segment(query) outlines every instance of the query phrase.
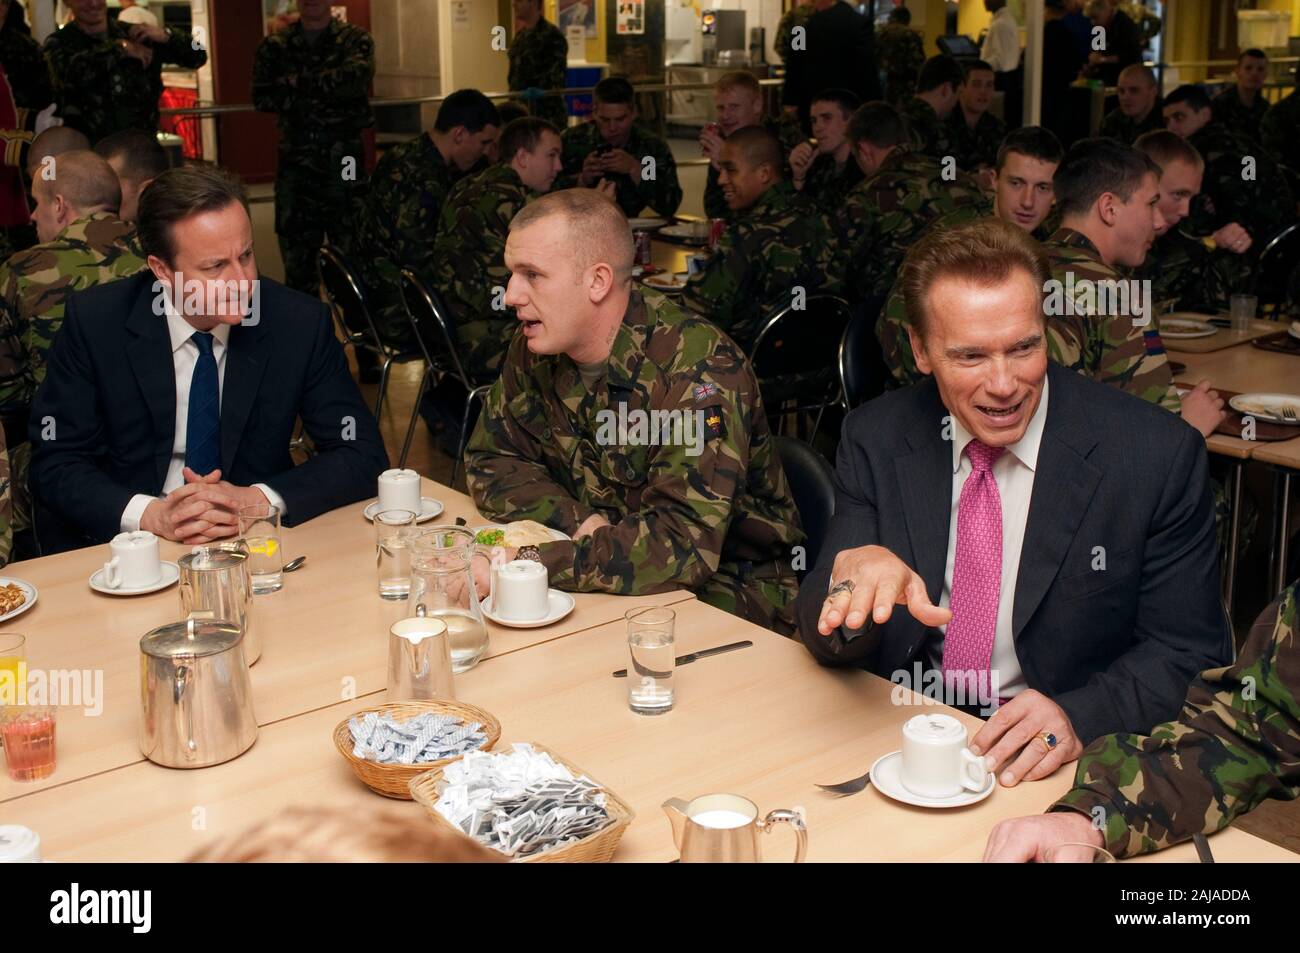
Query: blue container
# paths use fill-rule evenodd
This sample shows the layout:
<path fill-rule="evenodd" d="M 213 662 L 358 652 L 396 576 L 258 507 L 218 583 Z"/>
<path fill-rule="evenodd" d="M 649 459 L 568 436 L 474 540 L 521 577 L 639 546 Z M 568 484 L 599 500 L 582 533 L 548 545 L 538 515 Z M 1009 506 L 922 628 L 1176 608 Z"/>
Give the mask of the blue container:
<path fill-rule="evenodd" d="M 586 87 L 593 87 L 603 78 L 605 66 L 570 66 L 566 68 L 565 88 Z M 593 95 L 588 94 L 565 94 L 567 113 L 584 120 L 591 116 L 593 109 Z"/>

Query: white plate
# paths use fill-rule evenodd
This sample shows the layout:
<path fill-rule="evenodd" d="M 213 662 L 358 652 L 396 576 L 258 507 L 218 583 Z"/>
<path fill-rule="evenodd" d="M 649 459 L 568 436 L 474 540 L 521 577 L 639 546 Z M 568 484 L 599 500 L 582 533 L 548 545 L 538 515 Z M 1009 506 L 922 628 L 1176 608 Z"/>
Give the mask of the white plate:
<path fill-rule="evenodd" d="M 528 621 L 507 620 L 494 614 L 491 598 L 485 599 L 481 604 L 482 613 L 493 622 L 504 627 L 517 628 L 535 628 L 550 625 L 562 619 L 572 612 L 576 604 L 572 595 L 555 589 L 548 589 L 548 614 L 540 619 Z"/>
<path fill-rule="evenodd" d="M 1273 423 L 1300 427 L 1300 396 L 1280 393 L 1246 393 L 1237 395 L 1229 399 L 1228 404 L 1234 410 L 1245 415 L 1249 415 Z M 1279 415 L 1281 406 L 1289 406 L 1296 414 L 1296 419 L 1288 420 Z"/>
<path fill-rule="evenodd" d="M 422 523 L 434 518 L 443 512 L 444 506 L 434 498 L 422 497 L 422 512 L 416 517 L 416 523 Z M 379 501 L 375 500 L 364 508 L 363 515 L 367 520 L 373 521 L 375 515 L 379 510 Z"/>
<path fill-rule="evenodd" d="M 474 533 L 476 537 L 479 532 L 497 529 L 506 530 L 506 524 L 483 524 L 475 527 L 469 527 L 470 531 Z M 551 536 L 553 541 L 566 541 L 571 539 L 568 535 L 557 529 L 551 528 L 547 528 Z"/>
<path fill-rule="evenodd" d="M 990 773 L 985 789 L 977 792 L 964 790 L 960 793 L 948 798 L 932 798 L 914 794 L 902 784 L 901 775 L 902 751 L 895 751 L 880 758 L 873 765 L 870 772 L 873 786 L 890 798 L 915 806 L 931 808 L 955 808 L 977 803 L 987 798 L 992 792 L 997 783 L 996 776 Z"/>
<path fill-rule="evenodd" d="M 630 228 L 635 231 L 640 230 L 652 230 L 664 227 L 667 223 L 666 219 L 651 217 L 636 217 L 629 220 Z"/>
<path fill-rule="evenodd" d="M 688 277 L 687 272 L 679 272 L 669 275 L 658 274 L 642 278 L 642 283 L 649 288 L 666 293 L 681 293 L 686 286 Z"/>
<path fill-rule="evenodd" d="M 708 241 L 707 236 L 698 238 L 693 235 L 692 225 L 688 224 L 676 224 L 663 227 L 659 231 L 658 235 L 674 238 L 680 240 L 703 245 Z"/>
<path fill-rule="evenodd" d="M 0 577 L 0 585 L 15 584 L 23 590 L 27 597 L 26 601 L 19 607 L 5 614 L 0 616 L 0 623 L 16 617 L 27 611 L 35 605 L 38 597 L 38 591 L 35 586 L 22 580 L 10 577 Z"/>
<path fill-rule="evenodd" d="M 120 596 L 129 596 L 145 594 L 159 591 L 177 583 L 179 576 L 178 564 L 174 562 L 164 561 L 161 564 L 162 575 L 157 582 L 143 587 L 133 588 L 111 588 L 104 584 L 102 568 L 91 574 L 88 581 L 91 588 L 96 591 L 107 595 Z"/>
<path fill-rule="evenodd" d="M 1288 328 L 1289 335 L 1300 340 L 1300 321 L 1292 321 Z"/>
<path fill-rule="evenodd" d="M 1188 316 L 1165 315 L 1159 319 L 1159 328 L 1162 338 L 1179 339 L 1186 339 L 1206 337 L 1216 334 L 1218 329 L 1204 320 Z"/>

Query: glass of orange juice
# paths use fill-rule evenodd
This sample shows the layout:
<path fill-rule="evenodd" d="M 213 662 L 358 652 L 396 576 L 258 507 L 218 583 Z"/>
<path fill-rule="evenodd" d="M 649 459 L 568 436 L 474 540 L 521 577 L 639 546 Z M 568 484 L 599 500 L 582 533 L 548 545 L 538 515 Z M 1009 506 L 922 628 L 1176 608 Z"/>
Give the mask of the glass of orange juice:
<path fill-rule="evenodd" d="M 0 715 L 6 706 L 17 704 L 21 695 L 19 691 L 20 666 L 25 656 L 25 636 L 14 633 L 0 633 Z M 3 747 L 3 740 L 0 736 L 0 747 Z"/>

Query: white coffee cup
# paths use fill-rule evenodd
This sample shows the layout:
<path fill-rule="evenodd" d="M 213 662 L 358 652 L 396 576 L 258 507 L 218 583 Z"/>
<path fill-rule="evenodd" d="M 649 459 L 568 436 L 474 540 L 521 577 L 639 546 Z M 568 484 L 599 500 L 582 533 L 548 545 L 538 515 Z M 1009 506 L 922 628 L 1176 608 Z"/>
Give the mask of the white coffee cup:
<path fill-rule="evenodd" d="M 532 621 L 546 617 L 549 610 L 548 573 L 544 565 L 534 560 L 518 559 L 492 567 L 491 601 L 494 615 L 514 621 Z"/>
<path fill-rule="evenodd" d="M 418 515 L 422 512 L 421 483 L 419 474 L 414 469 L 390 469 L 381 473 L 378 479 L 378 511 L 396 509 L 412 511 Z"/>
<path fill-rule="evenodd" d="M 162 575 L 162 568 L 157 537 L 148 531 L 136 531 L 128 533 L 120 533 L 110 541 L 111 558 L 104 566 L 102 574 L 103 584 L 112 589 L 134 589 L 151 585 L 159 581 Z"/>
<path fill-rule="evenodd" d="M 42 858 L 40 837 L 29 828 L 18 825 L 0 825 L 0 863 L 42 863 Z"/>
<path fill-rule="evenodd" d="M 938 712 L 914 716 L 903 725 L 903 738 L 901 779 L 904 786 L 912 793 L 920 796 L 939 799 L 952 797 L 966 790 L 977 792 L 985 790 L 990 773 L 983 758 L 974 754 L 966 747 L 967 729 L 956 718 Z"/>

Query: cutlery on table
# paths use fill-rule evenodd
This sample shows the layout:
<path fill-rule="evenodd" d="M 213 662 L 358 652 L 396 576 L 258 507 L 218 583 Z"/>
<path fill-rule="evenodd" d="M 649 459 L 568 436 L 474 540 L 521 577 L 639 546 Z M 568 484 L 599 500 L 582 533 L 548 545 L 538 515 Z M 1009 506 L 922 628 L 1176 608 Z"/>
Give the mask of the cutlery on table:
<path fill-rule="evenodd" d="M 1197 851 L 1200 863 L 1216 863 L 1209 845 L 1208 840 L 1203 833 L 1198 832 L 1194 834 L 1192 839 Z"/>
<path fill-rule="evenodd" d="M 706 657 L 740 649 L 751 647 L 754 643 L 748 639 L 741 641 L 686 654 L 675 659 L 675 665 L 680 666 Z M 628 669 L 622 669 L 612 672 L 613 677 L 619 678 L 626 677 L 628 673 Z M 646 673 L 649 675 L 660 678 L 667 677 L 669 673 Z"/>
<path fill-rule="evenodd" d="M 307 559 L 307 555 L 300 555 L 287 563 L 282 568 L 282 572 L 286 573 L 290 573 L 300 569 Z"/>
<path fill-rule="evenodd" d="M 871 782 L 870 772 L 861 776 L 842 783 L 829 785 L 817 784 L 816 786 L 829 793 L 841 796 L 856 794 L 865 789 Z"/>

